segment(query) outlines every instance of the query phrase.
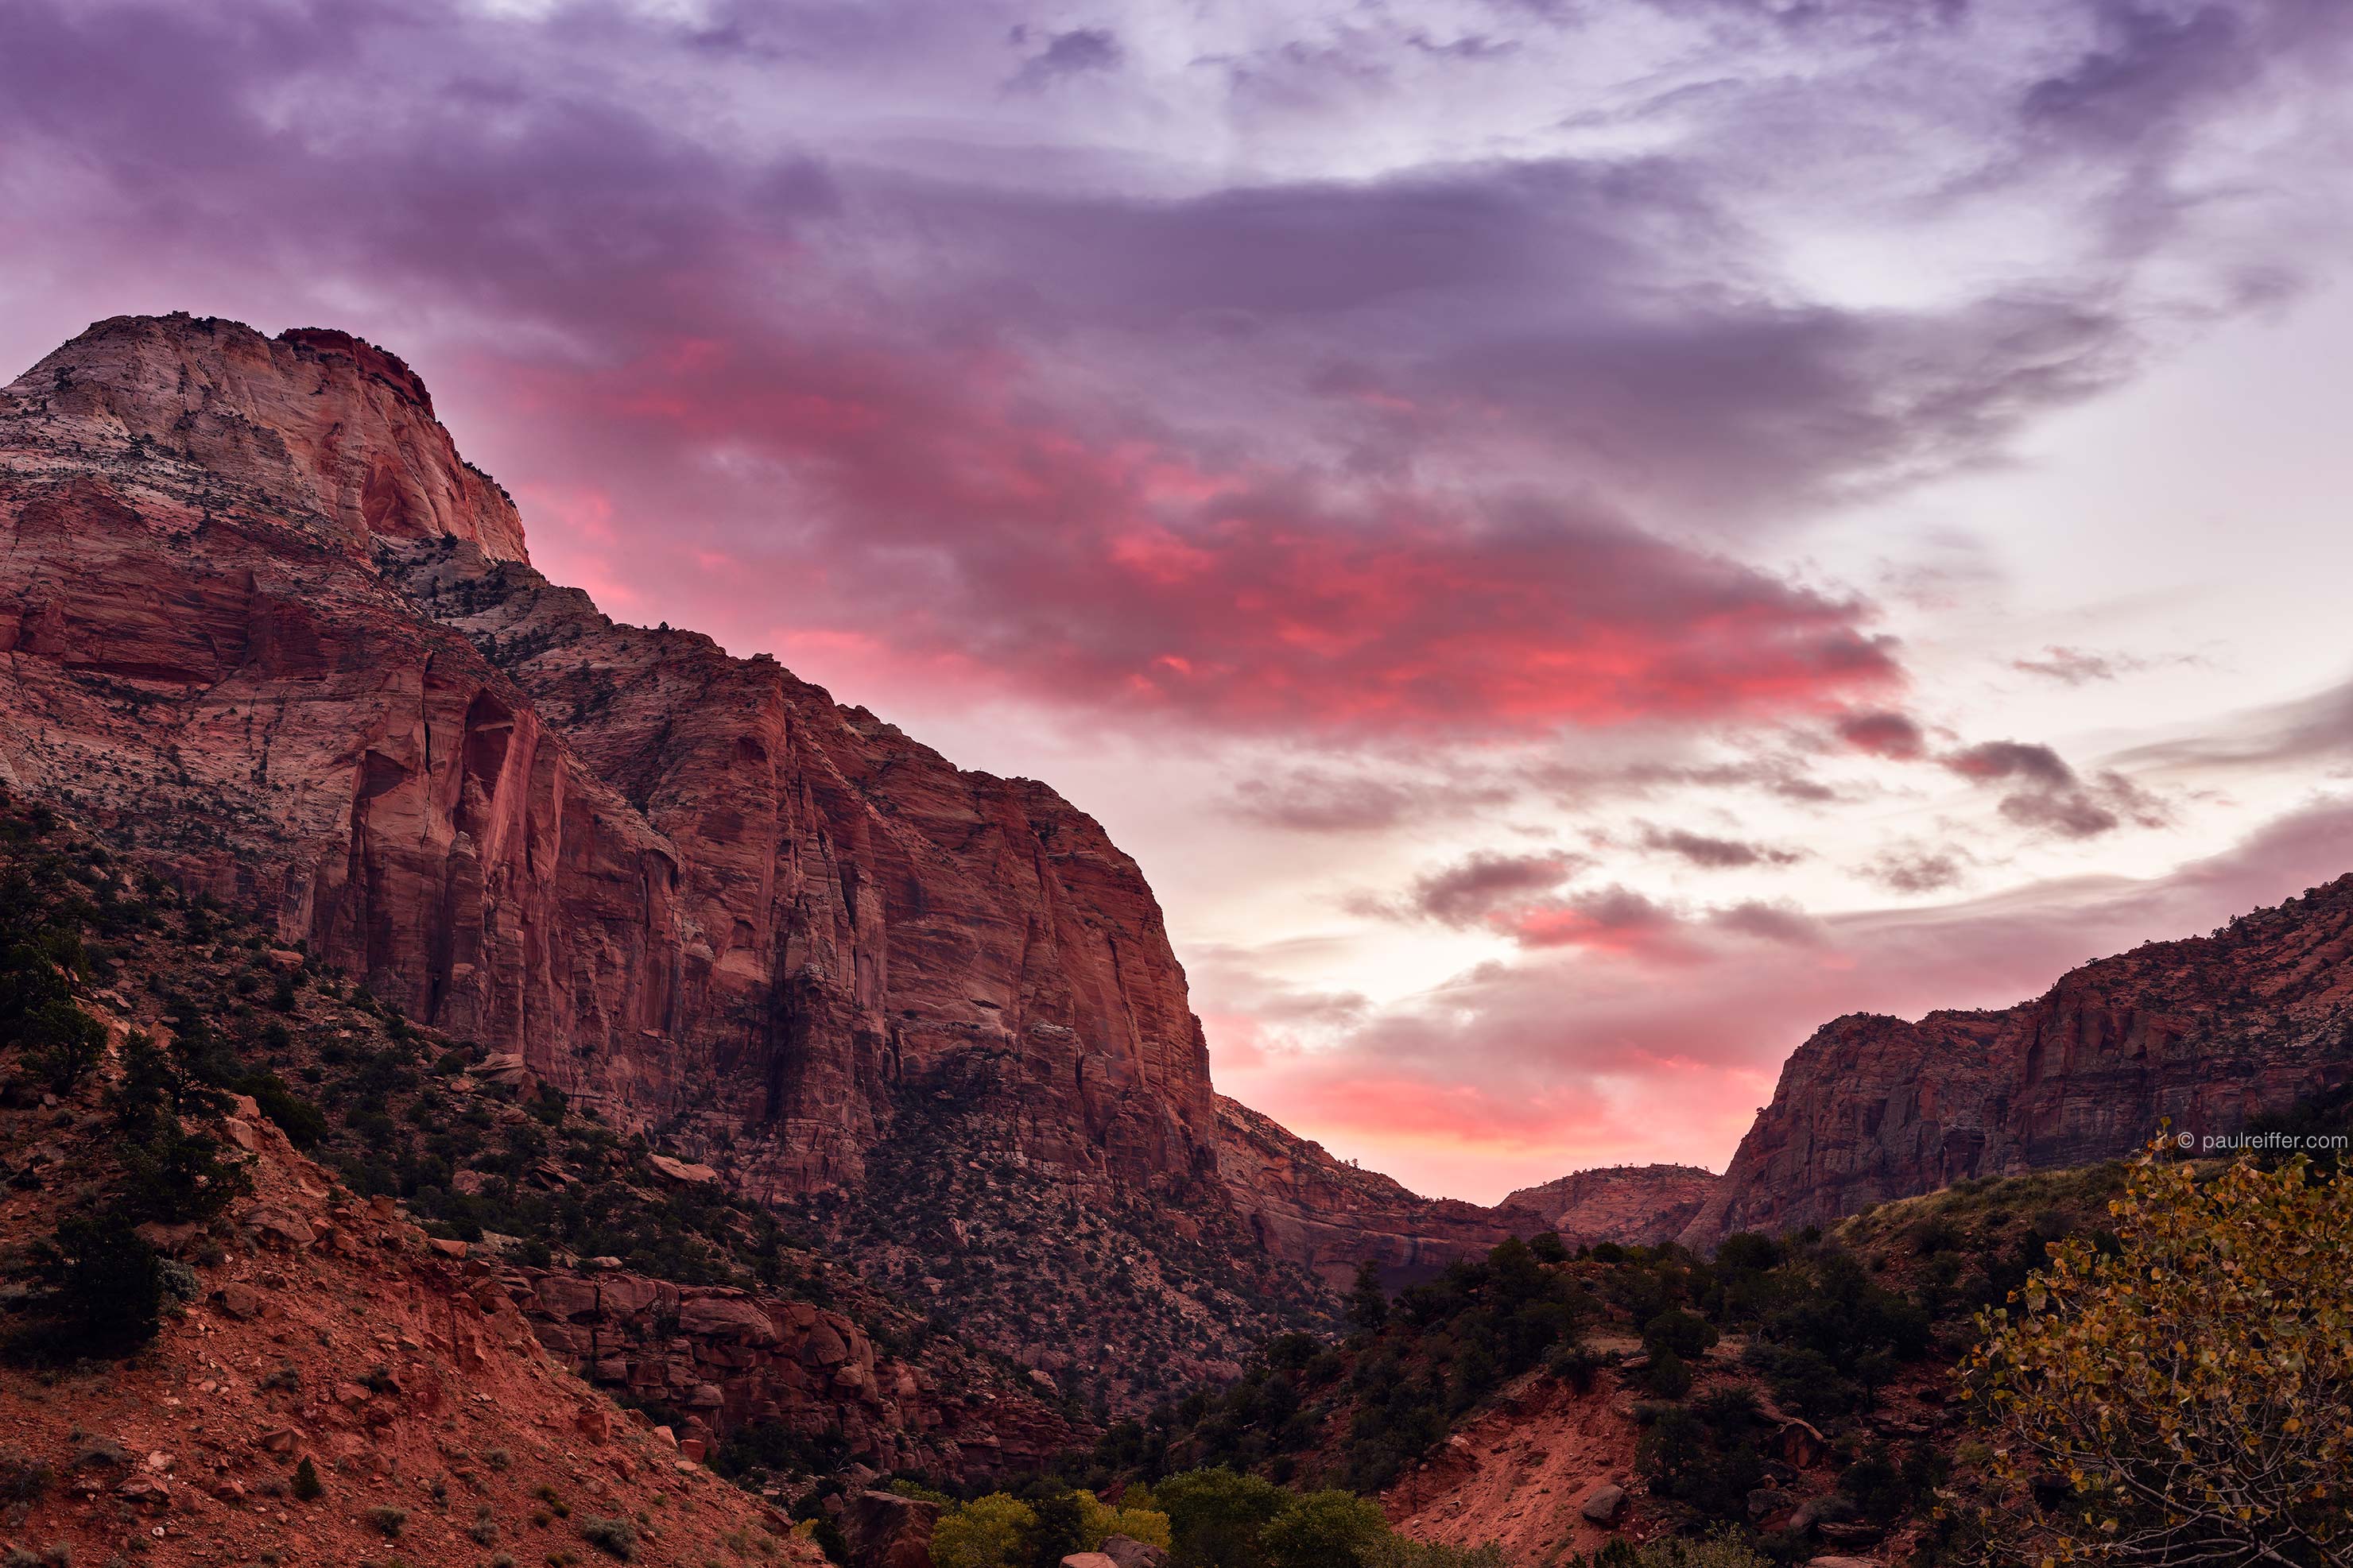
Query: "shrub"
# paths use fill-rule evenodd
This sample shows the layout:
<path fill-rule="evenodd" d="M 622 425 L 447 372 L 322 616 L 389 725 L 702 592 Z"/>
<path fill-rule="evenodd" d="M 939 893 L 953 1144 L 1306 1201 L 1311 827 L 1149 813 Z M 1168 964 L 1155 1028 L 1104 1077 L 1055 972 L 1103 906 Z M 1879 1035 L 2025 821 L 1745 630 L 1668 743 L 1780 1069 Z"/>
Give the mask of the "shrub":
<path fill-rule="evenodd" d="M 0 1452 L 0 1502 L 14 1504 L 37 1504 L 47 1493 L 53 1479 L 53 1472 L 47 1464 L 17 1452 Z"/>
<path fill-rule="evenodd" d="M 1390 1533 L 1379 1503 L 1343 1490 L 1326 1489 L 1305 1494 L 1261 1529 L 1259 1542 L 1266 1568 L 1369 1568 L 1368 1556 L 1374 1546 Z"/>
<path fill-rule="evenodd" d="M 1028 1562 L 1030 1540 L 1038 1517 L 1029 1505 L 1002 1492 L 989 1494 L 943 1513 L 934 1527 L 930 1549 L 934 1568 L 1019 1568 Z"/>
<path fill-rule="evenodd" d="M 111 1210 L 96 1215 L 71 1217 L 61 1223 L 48 1246 L 44 1272 L 55 1282 L 54 1325 L 42 1338 L 44 1349 L 61 1353 L 128 1356 L 153 1339 L 159 1328 L 164 1287 L 156 1255 L 121 1212 Z"/>
<path fill-rule="evenodd" d="M 38 1006 L 21 1022 L 19 1037 L 28 1063 L 58 1094 L 69 1094 L 101 1058 L 106 1039 L 104 1029 L 95 1018 L 66 1000 L 50 1000 Z"/>
<path fill-rule="evenodd" d="M 1645 1348 L 1654 1356 L 1667 1350 L 1683 1359 L 1702 1355 L 1718 1342 L 1718 1331 L 1706 1320 L 1688 1310 L 1674 1308 L 1652 1318 L 1642 1331 Z"/>
<path fill-rule="evenodd" d="M 635 1527 L 626 1518 L 591 1516 L 583 1519 L 576 1527 L 582 1539 L 619 1561 L 631 1562 L 635 1557 L 638 1542 Z"/>
<path fill-rule="evenodd" d="M 1392 1532 L 1371 1545 L 1364 1559 L 1365 1568 L 1507 1568 L 1500 1546 L 1492 1542 L 1470 1549 L 1432 1542 L 1421 1542 Z"/>
<path fill-rule="evenodd" d="M 1692 1383 L 1692 1376 L 1683 1359 L 1672 1349 L 1662 1346 L 1651 1353 L 1650 1363 L 1644 1373 L 1646 1386 L 1662 1398 L 1679 1399 L 1688 1393 Z"/>
<path fill-rule="evenodd" d="M 292 1486 L 294 1497 L 305 1501 L 315 1500 L 322 1495 L 324 1489 L 313 1461 L 310 1457 L 306 1456 L 301 1459 L 294 1472 Z"/>
<path fill-rule="evenodd" d="M 1590 1392 L 1602 1363 L 1600 1355 L 1582 1344 L 1567 1344 L 1556 1351 L 1548 1363 L 1548 1370 L 1579 1394 Z"/>
<path fill-rule="evenodd" d="M 364 1517 L 368 1524 L 388 1539 L 398 1537 L 406 1525 L 408 1516 L 406 1510 L 396 1507 L 378 1505 L 366 1510 Z"/>

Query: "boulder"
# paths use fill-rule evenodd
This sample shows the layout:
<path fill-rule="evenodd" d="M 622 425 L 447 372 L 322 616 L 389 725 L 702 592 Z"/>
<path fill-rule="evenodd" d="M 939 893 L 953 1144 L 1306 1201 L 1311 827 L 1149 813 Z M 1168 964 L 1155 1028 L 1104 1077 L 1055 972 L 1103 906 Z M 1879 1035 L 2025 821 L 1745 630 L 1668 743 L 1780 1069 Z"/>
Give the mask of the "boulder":
<path fill-rule="evenodd" d="M 753 1300 L 744 1297 L 706 1296 L 683 1299 L 679 1307 L 678 1331 L 691 1337 L 703 1337 L 758 1344 L 773 1342 L 776 1336 L 770 1319 Z"/>
<path fill-rule="evenodd" d="M 285 1210 L 269 1205 L 258 1205 L 246 1215 L 243 1223 L 263 1246 L 297 1249 L 309 1247 L 316 1239 L 315 1232 L 304 1219 Z"/>
<path fill-rule="evenodd" d="M 1579 1500 L 1577 1505 L 1579 1512 L 1584 1519 L 1605 1527 L 1613 1527 L 1624 1511 L 1627 1499 L 1624 1489 L 1616 1484 L 1604 1482 L 1588 1490 Z"/>
<path fill-rule="evenodd" d="M 264 1309 L 264 1300 L 259 1292 L 248 1286 L 238 1283 L 230 1283 L 213 1292 L 212 1300 L 217 1310 L 233 1320 L 244 1321 L 260 1317 Z"/>
<path fill-rule="evenodd" d="M 835 1519 L 848 1550 L 849 1568 L 930 1568 L 929 1542 L 934 1527 L 943 1510 L 941 1504 L 879 1489 L 861 1489 L 849 1496 Z"/>
<path fill-rule="evenodd" d="M 1102 1545 L 1102 1554 L 1107 1557 L 1119 1568 L 1164 1568 L 1170 1555 L 1166 1549 L 1122 1534 L 1113 1534 L 1107 1537 Z"/>

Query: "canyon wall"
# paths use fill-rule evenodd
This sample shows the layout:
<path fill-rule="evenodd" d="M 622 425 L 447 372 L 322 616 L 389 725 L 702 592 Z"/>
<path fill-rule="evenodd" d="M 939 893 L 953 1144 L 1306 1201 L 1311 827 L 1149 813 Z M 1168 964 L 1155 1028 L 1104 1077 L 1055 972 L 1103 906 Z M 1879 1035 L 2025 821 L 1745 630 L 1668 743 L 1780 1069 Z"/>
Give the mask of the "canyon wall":
<path fill-rule="evenodd" d="M 1683 1235 L 1686 1245 L 1706 1246 L 1736 1230 L 1779 1232 L 1841 1216 L 1886 1199 L 1928 1192 L 1959 1180 L 2097 1163 L 2142 1149 L 2166 1124 L 2194 1138 L 2235 1131 L 2249 1119 L 2353 1079 L 2353 877 L 2341 878 L 2278 907 L 2248 914 L 2210 937 L 2154 943 L 2072 970 L 2042 996 L 2005 1010 L 1932 1013 L 1916 1023 L 1861 1014 L 1824 1025 L 1786 1063 L 1774 1099 L 1744 1139 L 1726 1173 Z"/>
<path fill-rule="evenodd" d="M 1040 784 L 968 773 L 764 659 L 734 660 L 697 635 L 618 626 L 529 568 L 517 514 L 501 489 L 459 458 L 418 380 L 394 356 L 337 332 L 296 331 L 271 340 L 238 324 L 179 316 L 101 321 L 0 393 L 0 727 L 5 783 L 68 804 L 188 887 L 272 910 L 279 930 L 419 1021 L 522 1058 L 535 1077 L 615 1120 L 737 1148 L 730 1177 L 770 1194 L 854 1183 L 899 1085 L 954 1054 L 980 1049 L 1012 1060 L 1031 1157 L 1143 1184 L 1190 1181 L 1215 1164 L 1207 1055 L 1157 907 L 1136 868 L 1093 823 Z"/>

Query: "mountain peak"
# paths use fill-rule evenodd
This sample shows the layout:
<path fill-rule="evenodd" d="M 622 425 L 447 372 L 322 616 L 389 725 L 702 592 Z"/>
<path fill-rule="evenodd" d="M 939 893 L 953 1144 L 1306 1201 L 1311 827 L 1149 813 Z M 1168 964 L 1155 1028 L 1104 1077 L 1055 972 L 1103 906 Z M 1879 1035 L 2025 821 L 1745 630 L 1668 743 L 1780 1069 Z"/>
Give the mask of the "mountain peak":
<path fill-rule="evenodd" d="M 273 339 L 241 322 L 177 312 L 161 316 L 117 316 L 95 323 L 7 385 L 0 416 L 21 427 L 8 447 L 96 453 L 103 476 L 172 498 L 202 513 L 241 505 L 292 525 L 317 529 L 350 550 L 365 551 L 378 539 L 461 539 L 492 560 L 527 559 L 520 517 L 503 489 L 460 457 L 421 378 L 399 357 L 352 334 L 330 329 L 294 328 Z"/>

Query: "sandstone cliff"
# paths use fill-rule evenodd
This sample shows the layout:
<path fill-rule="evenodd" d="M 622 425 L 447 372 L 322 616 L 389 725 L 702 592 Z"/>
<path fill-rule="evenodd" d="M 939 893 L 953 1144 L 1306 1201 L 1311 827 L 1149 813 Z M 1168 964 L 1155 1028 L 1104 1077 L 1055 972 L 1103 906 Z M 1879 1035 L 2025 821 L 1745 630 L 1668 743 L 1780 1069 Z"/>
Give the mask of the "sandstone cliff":
<path fill-rule="evenodd" d="M 1718 1180 L 1715 1173 L 1692 1166 L 1655 1164 L 1599 1168 L 1584 1171 L 1509 1194 L 1498 1207 L 1517 1228 L 1553 1229 L 1570 1247 L 1611 1242 L 1625 1245 L 1652 1246 L 1677 1238 L 1696 1215 Z"/>
<path fill-rule="evenodd" d="M 1963 1179 L 2084 1164 L 2142 1148 L 2168 1119 L 2176 1133 L 2221 1133 L 2353 1077 L 2353 877 L 2345 877 L 2280 906 L 2246 915 L 2211 937 L 2151 944 L 2073 970 L 2041 997 L 2001 1011 L 1932 1013 L 1917 1022 L 1857 1014 L 1828 1023 L 1788 1058 L 1773 1100 L 1744 1139 L 1725 1175 L 1683 1236 L 1686 1245 L 1706 1246 L 1736 1230 L 1782 1231 L 1827 1221 L 1887 1199 L 1925 1193 Z"/>
<path fill-rule="evenodd" d="M 1214 1161 L 1207 1057 L 1156 906 L 1133 862 L 1044 785 L 962 772 L 862 710 L 844 710 L 766 659 L 732 660 L 703 637 L 617 626 L 528 568 L 517 516 L 499 488 L 459 460 L 419 381 L 391 355 L 338 333 L 298 331 L 272 341 L 237 324 L 177 317 L 103 321 L 9 385 L 0 404 L 1 766 L 20 788 L 70 803 L 192 887 L 269 910 L 279 929 L 417 1020 L 522 1056 L 534 1075 L 631 1124 L 681 1121 L 706 1144 L 749 1136 L 731 1173 L 767 1193 L 854 1182 L 901 1082 L 962 1051 L 1008 1058 L 1030 1155 L 1141 1183 L 1193 1178 Z"/>
<path fill-rule="evenodd" d="M 963 771 L 861 708 L 846 708 L 765 658 L 733 658 L 698 634 L 621 626 L 533 569 L 507 494 L 460 458 L 421 381 L 392 354 L 336 331 L 280 334 L 185 315 L 100 321 L 0 393 L 0 784 L 58 805 L 180 888 L 258 914 L 313 973 L 358 981 L 365 1002 L 500 1063 L 501 1080 L 712 1168 L 730 1190 L 791 1215 L 879 1284 L 955 1310 L 958 1331 L 1021 1363 L 1060 1395 L 1124 1401 L 1225 1371 L 1263 1332 L 1319 1321 L 1332 1300 L 1302 1269 L 1341 1275 L 1367 1255 L 1422 1271 L 1504 1233 L 1487 1210 L 1421 1200 L 1214 1100 L 1203 1040 L 1157 906 L 1136 865 L 1046 785 Z"/>

